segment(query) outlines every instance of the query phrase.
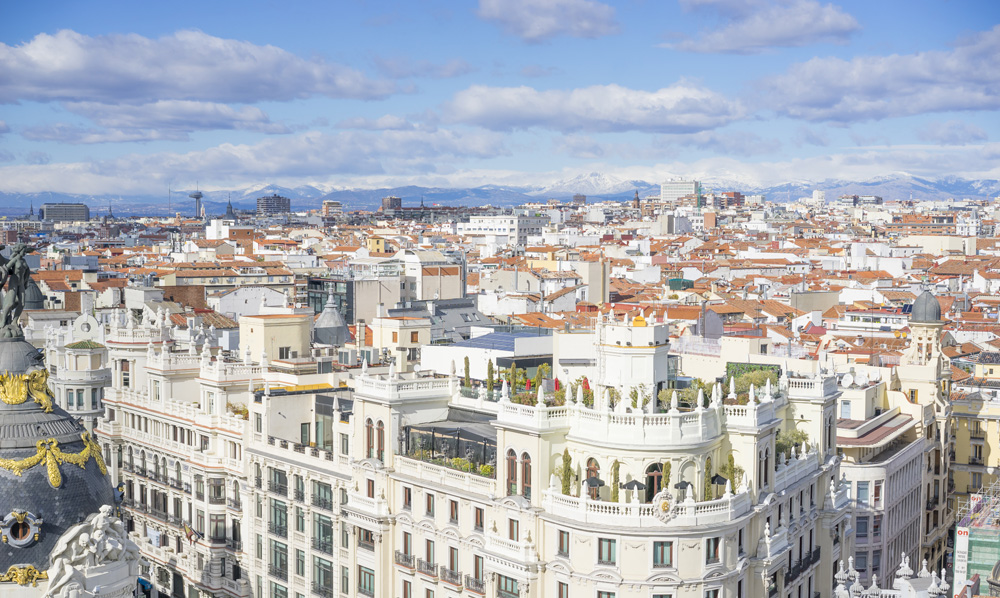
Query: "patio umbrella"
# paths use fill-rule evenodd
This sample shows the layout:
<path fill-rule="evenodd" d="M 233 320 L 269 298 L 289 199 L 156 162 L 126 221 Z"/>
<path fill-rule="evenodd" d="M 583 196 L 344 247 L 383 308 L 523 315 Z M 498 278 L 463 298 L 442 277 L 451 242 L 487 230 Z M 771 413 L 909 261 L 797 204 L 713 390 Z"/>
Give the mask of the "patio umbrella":
<path fill-rule="evenodd" d="M 604 481 L 596 477 L 591 477 L 586 479 L 587 486 L 591 488 L 600 487 L 605 485 Z"/>
<path fill-rule="evenodd" d="M 729 480 L 719 474 L 712 475 L 711 481 L 713 485 L 720 485 L 724 486 Z"/>
<path fill-rule="evenodd" d="M 679 490 L 683 490 L 692 486 L 693 485 L 689 482 L 685 481 L 681 481 L 674 485 L 674 488 Z"/>
<path fill-rule="evenodd" d="M 619 485 L 621 489 L 634 490 L 644 490 L 646 487 L 646 485 L 638 480 L 633 479 Z"/>

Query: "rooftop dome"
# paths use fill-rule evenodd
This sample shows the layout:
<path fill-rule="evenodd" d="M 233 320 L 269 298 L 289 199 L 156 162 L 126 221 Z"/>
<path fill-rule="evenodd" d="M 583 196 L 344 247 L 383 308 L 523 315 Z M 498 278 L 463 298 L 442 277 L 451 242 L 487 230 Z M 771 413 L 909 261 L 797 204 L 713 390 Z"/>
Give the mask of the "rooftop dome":
<path fill-rule="evenodd" d="M 934 294 L 926 290 L 918 296 L 912 305 L 912 310 L 910 320 L 913 323 L 939 323 L 941 320 L 941 309 L 940 304 Z"/>

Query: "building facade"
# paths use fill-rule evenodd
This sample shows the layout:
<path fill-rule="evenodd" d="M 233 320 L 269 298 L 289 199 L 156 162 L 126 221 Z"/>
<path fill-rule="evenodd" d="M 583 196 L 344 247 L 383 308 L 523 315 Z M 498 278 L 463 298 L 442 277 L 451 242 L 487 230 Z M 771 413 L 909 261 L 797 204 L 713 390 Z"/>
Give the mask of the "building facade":
<path fill-rule="evenodd" d="M 291 211 L 290 199 L 276 194 L 257 198 L 257 216 L 265 216 L 279 214 L 285 214 Z"/>

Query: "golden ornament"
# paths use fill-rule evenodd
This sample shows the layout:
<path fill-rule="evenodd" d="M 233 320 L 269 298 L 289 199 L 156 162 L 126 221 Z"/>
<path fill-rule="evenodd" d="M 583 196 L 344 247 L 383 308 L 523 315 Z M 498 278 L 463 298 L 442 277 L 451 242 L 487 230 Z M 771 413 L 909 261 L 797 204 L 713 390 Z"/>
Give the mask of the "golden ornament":
<path fill-rule="evenodd" d="M 0 576 L 0 582 L 13 582 L 23 586 L 30 584 L 34 587 L 37 587 L 37 580 L 48 580 L 47 572 L 37 570 L 32 564 L 19 567 L 15 566 L 10 566 L 6 573 Z"/>

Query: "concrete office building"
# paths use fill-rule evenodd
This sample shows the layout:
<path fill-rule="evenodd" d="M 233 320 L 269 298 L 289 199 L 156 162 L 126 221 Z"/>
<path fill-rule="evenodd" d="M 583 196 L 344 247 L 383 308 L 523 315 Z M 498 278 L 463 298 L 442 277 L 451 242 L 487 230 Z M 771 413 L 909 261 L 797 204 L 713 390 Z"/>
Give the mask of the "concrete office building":
<path fill-rule="evenodd" d="M 290 199 L 276 194 L 257 198 L 257 216 L 264 216 L 289 213 L 291 210 Z"/>
<path fill-rule="evenodd" d="M 71 222 L 88 221 L 90 218 L 90 211 L 88 205 L 81 203 L 44 203 L 40 209 L 41 219 L 56 222 Z"/>

